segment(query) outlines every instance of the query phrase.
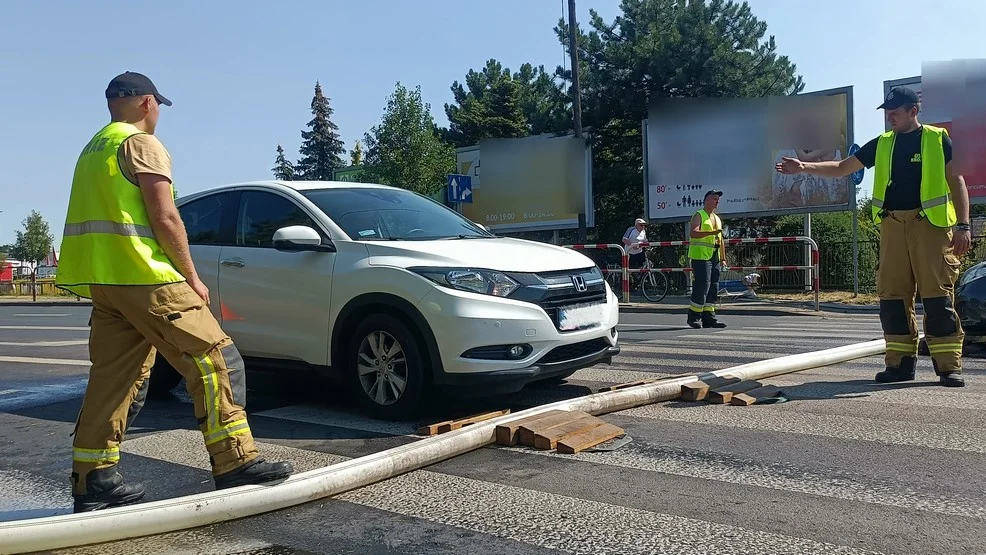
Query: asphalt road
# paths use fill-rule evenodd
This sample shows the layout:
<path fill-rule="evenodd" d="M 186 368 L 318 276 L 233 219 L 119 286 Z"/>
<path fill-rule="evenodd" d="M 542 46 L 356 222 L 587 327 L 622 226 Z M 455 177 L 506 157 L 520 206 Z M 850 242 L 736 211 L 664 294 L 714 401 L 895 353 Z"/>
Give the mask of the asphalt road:
<path fill-rule="evenodd" d="M 921 360 L 918 381 L 904 385 L 878 385 L 871 379 L 882 367 L 881 356 L 773 378 L 791 400 L 773 405 L 742 407 L 676 402 L 634 408 L 602 417 L 626 430 L 632 442 L 613 451 L 564 455 L 525 448 L 489 447 L 340 496 L 234 522 L 124 542 L 64 550 L 57 553 L 214 553 L 219 554 L 374 553 L 683 553 L 986 553 L 986 367 L 981 360 L 967 360 L 967 388 L 947 389 L 936 384 L 929 361 Z M 70 513 L 68 482 L 72 429 L 86 381 L 88 309 L 80 307 L 0 307 L 0 521 Z M 677 315 L 625 314 L 621 320 L 623 353 L 614 363 L 580 371 L 564 384 L 532 387 L 510 397 L 437 404 L 420 423 L 497 408 L 520 409 L 643 378 L 718 369 L 777 356 L 838 346 L 880 337 L 876 315 L 722 316 L 731 326 L 723 330 L 692 330 Z M 415 423 L 385 423 L 361 417 L 341 394 L 322 384 L 251 377 L 247 409 L 260 447 L 269 457 L 290 459 L 300 472 L 414 441 Z M 147 501 L 212 490 L 208 464 L 187 396 L 149 402 L 123 445 L 122 473 L 148 487 Z"/>

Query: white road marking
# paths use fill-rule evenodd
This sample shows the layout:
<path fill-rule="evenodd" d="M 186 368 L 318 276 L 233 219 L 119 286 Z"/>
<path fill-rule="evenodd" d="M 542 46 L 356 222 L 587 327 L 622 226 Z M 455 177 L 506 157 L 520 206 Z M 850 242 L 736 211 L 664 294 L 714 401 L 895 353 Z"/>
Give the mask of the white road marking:
<path fill-rule="evenodd" d="M 65 341 L 47 341 L 25 342 L 0 342 L 0 346 L 15 346 L 38 347 L 58 347 L 65 346 L 88 345 L 90 340 L 67 340 Z"/>
<path fill-rule="evenodd" d="M 89 331 L 91 327 L 85 326 L 0 326 L 0 329 L 7 330 L 50 330 L 73 331 Z"/>
<path fill-rule="evenodd" d="M 14 314 L 15 317 L 69 317 L 69 314 L 42 313 L 24 313 L 20 314 Z"/>
<path fill-rule="evenodd" d="M 24 363 L 35 364 L 65 365 L 72 366 L 90 366 L 91 364 L 90 360 L 72 359 L 44 358 L 28 357 L 0 356 L 0 362 Z"/>

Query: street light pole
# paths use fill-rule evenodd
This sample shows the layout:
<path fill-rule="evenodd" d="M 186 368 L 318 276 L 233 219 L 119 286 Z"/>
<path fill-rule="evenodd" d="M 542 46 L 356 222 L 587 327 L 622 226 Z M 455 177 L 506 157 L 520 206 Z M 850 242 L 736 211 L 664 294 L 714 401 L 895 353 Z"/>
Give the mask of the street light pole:
<path fill-rule="evenodd" d="M 582 125 L 581 102 L 577 37 L 577 26 L 575 0 L 568 0 L 569 18 L 569 45 L 572 73 L 572 92 L 574 131 L 576 138 L 582 138 Z M 578 216 L 578 228 L 579 242 L 583 243 L 586 239 L 587 218 L 585 212 L 580 212 Z M 588 193 L 591 194 L 591 185 Z"/>

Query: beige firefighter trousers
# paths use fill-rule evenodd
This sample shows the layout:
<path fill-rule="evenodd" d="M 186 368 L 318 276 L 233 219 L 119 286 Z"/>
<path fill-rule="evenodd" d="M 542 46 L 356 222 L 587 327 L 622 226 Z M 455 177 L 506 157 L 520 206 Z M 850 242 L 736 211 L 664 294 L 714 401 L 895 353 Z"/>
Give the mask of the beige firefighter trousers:
<path fill-rule="evenodd" d="M 186 282 L 156 286 L 92 286 L 92 314 L 89 346 L 91 365 L 88 384 L 74 434 L 72 476 L 74 494 L 86 493 L 86 476 L 91 470 L 113 466 L 120 460 L 120 445 L 129 426 L 143 405 L 152 366 L 158 352 L 185 378 L 187 389 L 194 401 L 194 410 L 215 475 L 223 474 L 250 462 L 258 455 L 245 413 L 245 379 L 243 362 L 238 351 L 203 301 Z"/>
<path fill-rule="evenodd" d="M 891 211 L 882 220 L 880 226 L 880 254 L 877 280 L 881 321 L 887 346 L 885 357 L 887 368 L 899 368 L 904 357 L 916 357 L 918 349 L 918 330 L 915 309 L 915 291 L 920 294 L 924 309 L 924 328 L 926 341 L 937 373 L 961 371 L 964 334 L 958 315 L 953 306 L 954 287 L 959 275 L 960 260 L 954 254 L 951 246 L 952 232 L 950 228 L 936 227 L 920 214 L 920 210 Z"/>

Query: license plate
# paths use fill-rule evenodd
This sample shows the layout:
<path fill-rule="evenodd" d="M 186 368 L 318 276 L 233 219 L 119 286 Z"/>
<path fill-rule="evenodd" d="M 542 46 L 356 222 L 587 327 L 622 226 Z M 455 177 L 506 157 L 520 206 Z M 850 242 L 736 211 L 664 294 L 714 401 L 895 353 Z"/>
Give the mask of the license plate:
<path fill-rule="evenodd" d="M 589 304 L 576 305 L 560 308 L 558 312 L 558 326 L 561 331 L 569 331 L 589 328 L 599 326 L 603 321 L 604 304 L 597 303 Z"/>

